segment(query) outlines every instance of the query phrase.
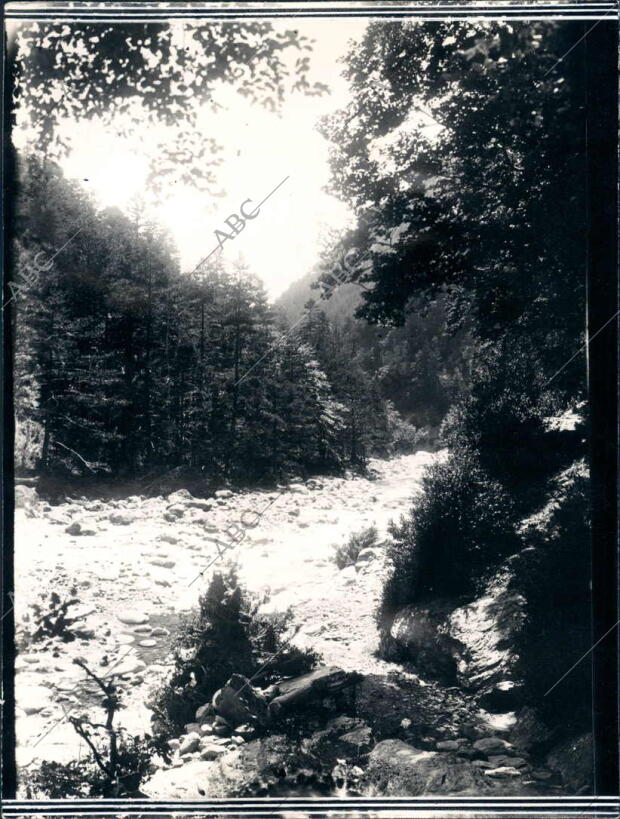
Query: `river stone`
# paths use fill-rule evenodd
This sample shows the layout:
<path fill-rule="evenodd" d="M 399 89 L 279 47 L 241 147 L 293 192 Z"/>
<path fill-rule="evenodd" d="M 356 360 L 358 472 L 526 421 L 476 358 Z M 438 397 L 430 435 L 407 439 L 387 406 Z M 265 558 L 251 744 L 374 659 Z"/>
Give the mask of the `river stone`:
<path fill-rule="evenodd" d="M 400 740 L 393 739 L 380 742 L 370 754 L 366 777 L 368 783 L 378 789 L 379 793 L 389 796 L 420 796 L 433 793 L 443 794 L 479 793 L 490 787 L 481 771 L 468 761 L 457 760 L 448 754 L 421 750 Z"/>
<path fill-rule="evenodd" d="M 521 772 L 513 767 L 504 766 L 496 768 L 485 770 L 484 773 L 487 776 L 494 778 L 506 778 L 517 777 L 521 776 Z"/>
<path fill-rule="evenodd" d="M 174 568 L 176 561 L 171 559 L 155 558 L 148 560 L 152 565 L 167 569 Z"/>
<path fill-rule="evenodd" d="M 138 644 L 140 647 L 149 648 L 153 647 L 157 645 L 157 641 L 153 639 L 146 639 L 138 641 Z"/>
<path fill-rule="evenodd" d="M 253 687 L 247 678 L 239 674 L 233 674 L 227 683 L 220 691 L 215 701 L 215 710 L 218 716 L 225 720 L 227 724 L 234 727 L 241 724 L 266 723 L 268 718 L 267 702 L 261 692 Z M 223 735 L 224 731 L 220 731 L 220 727 L 229 731 L 228 725 L 221 725 L 221 721 L 216 719 L 219 724 L 214 727 L 215 733 Z"/>
<path fill-rule="evenodd" d="M 157 637 L 168 636 L 169 632 L 166 628 L 162 627 L 156 627 L 152 629 L 151 634 L 152 637 Z"/>
<path fill-rule="evenodd" d="M 109 517 L 110 522 L 117 525 L 128 525 L 134 522 L 136 518 L 136 515 L 126 512 L 113 512 Z"/>
<path fill-rule="evenodd" d="M 215 492 L 215 497 L 219 499 L 227 499 L 232 497 L 234 493 L 230 490 L 226 489 L 222 489 Z"/>
<path fill-rule="evenodd" d="M 38 494 L 35 488 L 19 484 L 15 486 L 15 508 L 23 508 L 35 504 L 39 499 Z"/>
<path fill-rule="evenodd" d="M 459 750 L 460 745 L 457 741 L 453 740 L 444 740 L 436 743 L 436 749 L 440 751 L 455 751 Z"/>
<path fill-rule="evenodd" d="M 488 737 L 477 740 L 473 745 L 474 749 L 486 755 L 509 752 L 512 748 L 512 745 L 499 737 Z"/>
<path fill-rule="evenodd" d="M 200 758 L 204 760 L 214 760 L 223 754 L 227 753 L 227 749 L 221 745 L 209 744 L 200 752 Z"/>
<path fill-rule="evenodd" d="M 179 538 L 169 534 L 161 534 L 158 539 L 159 541 L 168 543 L 174 545 L 179 542 Z"/>
<path fill-rule="evenodd" d="M 119 621 L 126 625 L 141 625 L 147 623 L 149 619 L 149 615 L 145 613 L 137 612 L 126 612 L 126 613 L 117 615 Z"/>
<path fill-rule="evenodd" d="M 214 709 L 212 703 L 208 703 L 201 706 L 196 710 L 195 715 L 195 720 L 199 723 L 203 722 L 206 717 L 214 713 Z"/>
<path fill-rule="evenodd" d="M 95 535 L 96 531 L 92 528 L 89 528 L 88 524 L 80 521 L 73 521 L 65 530 L 66 533 L 75 536 L 88 536 Z"/>
<path fill-rule="evenodd" d="M 195 732 L 191 732 L 182 738 L 179 748 L 179 755 L 185 755 L 198 750 L 200 745 L 200 735 Z"/>

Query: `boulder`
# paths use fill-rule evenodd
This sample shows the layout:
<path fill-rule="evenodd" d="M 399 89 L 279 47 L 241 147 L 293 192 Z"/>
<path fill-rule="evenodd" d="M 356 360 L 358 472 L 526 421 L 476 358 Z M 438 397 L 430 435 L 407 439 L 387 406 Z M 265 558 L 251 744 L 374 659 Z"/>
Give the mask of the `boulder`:
<path fill-rule="evenodd" d="M 373 548 L 369 547 L 361 550 L 358 555 L 356 562 L 358 563 L 362 563 L 375 560 L 379 557 L 379 551 Z"/>
<path fill-rule="evenodd" d="M 39 499 L 38 493 L 34 487 L 19 484 L 15 486 L 15 501 L 14 499 L 15 508 L 25 508 L 34 505 Z"/>
<path fill-rule="evenodd" d="M 185 755 L 197 751 L 200 746 L 201 736 L 196 732 L 190 732 L 182 738 L 179 748 L 179 755 Z"/>
<path fill-rule="evenodd" d="M 214 729 L 216 733 L 220 733 L 219 728 L 229 730 L 228 726 L 236 726 L 246 724 L 265 724 L 269 718 L 267 701 L 261 692 L 253 687 L 247 678 L 239 674 L 233 674 L 227 683 L 214 698 L 214 705 L 216 714 L 225 720 L 228 725 L 224 725 L 220 722 Z"/>
<path fill-rule="evenodd" d="M 110 522 L 116 525 L 129 525 L 135 521 L 137 515 L 127 512 L 112 512 L 109 517 Z"/>
<path fill-rule="evenodd" d="M 288 711 L 300 704 L 304 704 L 313 699 L 321 699 L 352 685 L 356 679 L 356 675 L 347 673 L 335 666 L 323 666 L 296 678 L 279 683 L 278 687 L 279 693 L 271 701 L 269 705 L 269 711 L 272 715 L 276 715 L 283 711 Z"/>
<path fill-rule="evenodd" d="M 593 740 L 592 734 L 588 733 L 564 742 L 554 747 L 548 754 L 546 758 L 547 765 L 551 770 L 560 774 L 567 790 L 572 794 L 587 792 L 592 792 L 594 777 Z"/>
<path fill-rule="evenodd" d="M 181 489 L 176 491 L 169 494 L 167 498 L 169 504 L 173 504 L 185 502 L 194 500 L 194 499 L 190 492 L 186 489 Z"/>
<path fill-rule="evenodd" d="M 207 703 L 196 710 L 195 717 L 196 722 L 200 723 L 204 722 L 205 718 L 213 714 L 214 713 L 214 709 L 211 703 Z"/>
<path fill-rule="evenodd" d="M 440 751 L 455 751 L 459 750 L 460 745 L 457 741 L 453 740 L 444 740 L 436 743 L 436 749 Z"/>
<path fill-rule="evenodd" d="M 65 532 L 71 535 L 76 536 L 88 536 L 96 534 L 96 530 L 91 526 L 87 523 L 80 521 L 75 520 L 67 528 L 66 526 Z"/>
<path fill-rule="evenodd" d="M 504 740 L 498 737 L 488 737 L 477 740 L 473 744 L 473 748 L 477 751 L 486 755 L 501 753 L 505 753 L 511 750 L 512 748 L 511 744 Z"/>
<path fill-rule="evenodd" d="M 457 679 L 457 664 L 462 652 L 462 644 L 451 636 L 448 619 L 449 605 L 439 601 L 430 606 L 409 605 L 398 611 L 393 620 L 389 634 L 397 655 L 403 656 L 410 660 L 428 677 L 432 677 L 447 683 L 455 683 Z"/>
<path fill-rule="evenodd" d="M 215 492 L 215 497 L 218 499 L 228 499 L 232 497 L 234 493 L 230 490 L 226 489 L 222 489 Z"/>
<path fill-rule="evenodd" d="M 370 754 L 366 777 L 367 783 L 381 794 L 389 796 L 420 796 L 428 794 L 479 794 L 490 787 L 481 770 L 468 761 L 458 760 L 450 755 L 429 751 L 421 750 L 396 739 L 389 739 L 378 743 Z"/>
<path fill-rule="evenodd" d="M 198 509 L 204 511 L 208 511 L 212 509 L 214 505 L 213 501 L 205 499 L 193 499 L 185 504 L 187 508 L 193 508 Z"/>
<path fill-rule="evenodd" d="M 309 494 L 309 491 L 306 486 L 300 483 L 290 483 L 288 486 L 288 492 L 295 494 Z"/>
<path fill-rule="evenodd" d="M 371 730 L 369 726 L 364 726 L 343 735 L 338 739 L 338 744 L 343 750 L 343 755 L 347 756 L 352 753 L 357 756 L 367 753 L 371 748 L 373 743 Z"/>
<path fill-rule="evenodd" d="M 218 758 L 223 754 L 227 753 L 227 749 L 222 745 L 208 744 L 204 748 L 200 753 L 200 758 L 204 760 L 214 760 Z"/>
<path fill-rule="evenodd" d="M 528 751 L 537 750 L 546 744 L 549 740 L 551 735 L 549 730 L 540 717 L 536 709 L 529 706 L 521 708 L 517 713 L 515 722 L 511 729 L 509 736 L 511 742 L 516 748 Z"/>

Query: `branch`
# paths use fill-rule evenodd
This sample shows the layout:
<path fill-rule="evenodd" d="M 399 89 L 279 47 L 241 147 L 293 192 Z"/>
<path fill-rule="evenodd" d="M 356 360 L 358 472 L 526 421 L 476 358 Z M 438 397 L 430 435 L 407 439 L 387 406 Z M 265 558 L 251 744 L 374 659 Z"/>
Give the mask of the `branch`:
<path fill-rule="evenodd" d="M 77 456 L 85 465 L 90 471 L 95 472 L 95 471 L 89 462 L 88 462 L 78 453 L 74 450 L 60 442 L 56 440 L 55 444 L 62 447 Z"/>

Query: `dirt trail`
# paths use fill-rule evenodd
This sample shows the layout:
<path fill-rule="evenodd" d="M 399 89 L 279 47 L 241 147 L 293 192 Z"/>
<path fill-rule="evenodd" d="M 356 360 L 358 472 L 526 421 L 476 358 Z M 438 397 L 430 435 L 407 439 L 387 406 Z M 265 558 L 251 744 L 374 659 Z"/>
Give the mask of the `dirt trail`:
<path fill-rule="evenodd" d="M 242 580 L 251 591 L 269 594 L 268 608 L 278 610 L 292 606 L 296 623 L 302 625 L 296 642 L 315 647 L 327 663 L 367 673 L 393 667 L 373 657 L 377 638 L 373 615 L 384 567 L 380 559 L 365 568 L 339 570 L 333 561 L 334 545 L 373 523 L 384 536 L 388 522 L 408 509 L 425 467 L 442 455 L 421 452 L 387 461 L 374 460 L 370 465 L 374 478 L 320 478 L 310 487 L 301 484 L 281 493 L 245 492 L 218 499 L 209 510 L 178 505 L 170 511 L 171 498 L 135 496 L 111 502 L 79 500 L 53 507 L 38 502 L 30 509 L 17 509 L 15 525 L 15 605 L 19 637 L 40 594 L 56 590 L 63 596 L 75 584 L 80 603 L 69 611 L 80 616 L 84 637 L 73 642 L 23 643 L 16 665 L 18 765 L 26 765 L 37 759 L 67 760 L 85 753 L 66 718 L 67 714 L 96 713 L 97 692 L 71 660 L 82 656 L 97 673 L 113 670 L 126 673 L 125 702 L 120 722 L 135 733 L 150 730 L 150 713 L 144 704 L 149 692 L 165 674 L 171 634 L 181 613 L 193 607 L 218 563 L 199 576 L 219 553 L 213 541 L 246 512 L 263 512 L 258 525 L 250 530 L 238 547 L 223 558 L 237 557 Z"/>

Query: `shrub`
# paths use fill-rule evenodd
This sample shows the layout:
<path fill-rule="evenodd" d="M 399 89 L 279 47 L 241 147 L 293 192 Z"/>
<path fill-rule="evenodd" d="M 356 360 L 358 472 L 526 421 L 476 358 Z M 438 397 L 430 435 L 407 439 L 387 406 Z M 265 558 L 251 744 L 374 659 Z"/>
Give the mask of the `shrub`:
<path fill-rule="evenodd" d="M 341 569 L 355 564 L 361 551 L 377 544 L 378 534 L 376 527 L 372 526 L 352 534 L 346 543 L 338 545 L 335 552 L 334 560 L 340 570 Z"/>
<path fill-rule="evenodd" d="M 591 544 L 589 486 L 587 471 L 582 461 L 578 462 L 554 479 L 546 505 L 522 525 L 521 532 L 526 548 L 515 564 L 513 587 L 526 598 L 525 623 L 519 634 L 516 647 L 529 701 L 539 709 L 550 726 L 560 726 L 565 733 L 591 731 L 591 668 L 588 656 L 574 668 L 558 685 L 549 691 L 570 668 L 572 664 L 585 656 L 592 646 L 590 610 Z"/>
<path fill-rule="evenodd" d="M 284 635 L 289 630 L 292 617 L 291 612 L 276 614 L 259 614 L 258 609 L 264 601 L 247 593 L 240 585 L 235 568 L 214 574 L 204 595 L 200 597 L 198 610 L 182 623 L 174 650 L 174 669 L 169 680 L 158 691 L 150 704 L 163 734 L 176 735 L 186 723 L 193 721 L 196 709 L 211 700 L 215 692 L 225 684 L 234 672 L 249 677 L 256 686 L 266 686 L 283 677 L 299 675 L 312 669 L 320 659 L 314 651 L 304 651 L 288 644 Z"/>
<path fill-rule="evenodd" d="M 423 479 L 423 493 L 416 499 L 410 514 L 389 528 L 394 539 L 388 550 L 394 566 L 384 587 L 379 610 L 380 625 L 398 609 L 421 598 L 470 596 L 476 593 L 501 559 L 517 550 L 519 543 L 514 530 L 514 511 L 509 498 L 498 483 L 488 476 L 471 453 L 459 452 L 458 456 L 452 455 L 447 461 L 431 465 Z"/>
<path fill-rule="evenodd" d="M 90 749 L 90 754 L 83 759 L 62 763 L 45 761 L 25 777 L 25 788 L 29 799 L 39 794 L 51 798 L 82 797 L 132 797 L 140 794 L 139 786 L 151 767 L 151 757 L 155 751 L 161 752 L 160 744 L 149 736 L 141 737 L 128 735 L 123 728 L 114 724 L 115 717 L 121 706 L 121 692 L 114 679 L 103 678 L 91 671 L 83 660 L 75 658 L 74 663 L 82 668 L 90 678 L 94 680 L 104 695 L 101 704 L 106 716 L 105 724 L 92 722 L 85 716 L 68 716 L 69 721 L 78 735 Z"/>

